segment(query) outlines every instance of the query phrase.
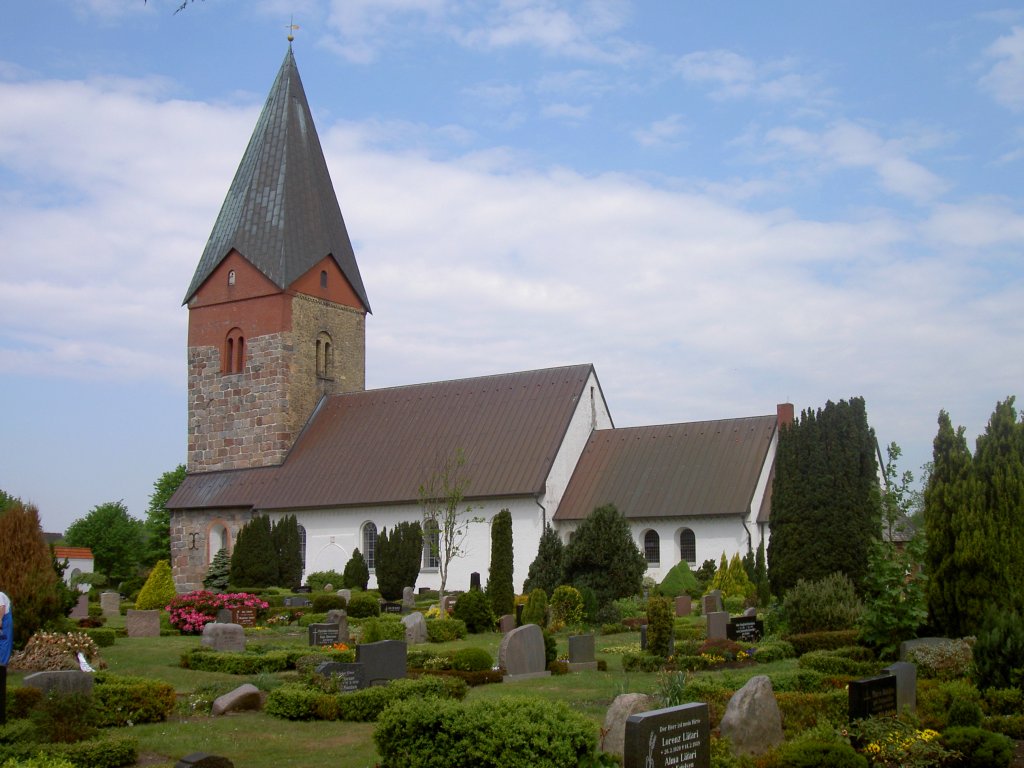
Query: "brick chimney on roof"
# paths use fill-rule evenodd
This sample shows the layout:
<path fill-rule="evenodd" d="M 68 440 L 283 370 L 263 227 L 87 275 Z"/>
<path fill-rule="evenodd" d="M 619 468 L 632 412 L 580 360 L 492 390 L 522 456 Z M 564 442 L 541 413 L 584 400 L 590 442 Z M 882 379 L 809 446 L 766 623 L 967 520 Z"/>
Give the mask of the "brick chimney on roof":
<path fill-rule="evenodd" d="M 777 424 L 779 427 L 792 425 L 794 419 L 794 407 L 792 403 L 781 403 L 777 405 Z"/>

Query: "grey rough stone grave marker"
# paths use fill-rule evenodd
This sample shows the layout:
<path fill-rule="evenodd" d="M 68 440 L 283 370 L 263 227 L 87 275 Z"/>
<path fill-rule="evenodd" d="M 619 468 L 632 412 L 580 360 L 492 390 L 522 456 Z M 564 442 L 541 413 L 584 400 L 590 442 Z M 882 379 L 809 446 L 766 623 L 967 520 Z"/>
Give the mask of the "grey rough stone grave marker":
<path fill-rule="evenodd" d="M 201 752 L 195 752 L 184 757 L 175 764 L 175 768 L 234 768 L 233 762 L 226 758 Z"/>
<path fill-rule="evenodd" d="M 628 718 L 625 725 L 624 768 L 710 768 L 710 721 L 708 704 L 702 703 L 691 703 L 684 705 L 635 714 Z"/>
<path fill-rule="evenodd" d="M 126 616 L 126 629 L 128 637 L 160 637 L 160 610 L 142 610 L 128 609 Z"/>
<path fill-rule="evenodd" d="M 755 643 L 760 641 L 764 634 L 763 621 L 750 617 L 733 617 L 728 623 L 726 627 L 726 635 L 728 639 L 743 643 Z"/>
<path fill-rule="evenodd" d="M 505 634 L 515 628 L 516 624 L 516 617 L 511 614 L 505 614 L 499 618 L 499 628 L 501 633 Z"/>
<path fill-rule="evenodd" d="M 322 646 L 331 645 L 340 642 L 340 626 L 337 624 L 316 623 L 308 625 L 308 642 L 310 646 Z"/>
<path fill-rule="evenodd" d="M 94 678 L 92 673 L 75 670 L 59 670 L 38 672 L 25 676 L 22 681 L 23 686 L 36 688 L 46 695 L 52 691 L 63 694 L 71 694 L 78 693 L 91 694 L 93 690 Z"/>
<path fill-rule="evenodd" d="M 217 611 L 215 622 L 219 623 L 232 623 L 232 613 L 230 609 L 222 608 Z"/>
<path fill-rule="evenodd" d="M 415 610 L 415 593 L 413 587 L 403 587 L 402 604 L 403 611 L 408 612 Z"/>
<path fill-rule="evenodd" d="M 675 598 L 674 604 L 675 606 L 675 615 L 678 617 L 689 616 L 692 612 L 692 598 L 688 595 L 680 595 Z"/>
<path fill-rule="evenodd" d="M 337 591 L 337 595 L 345 600 L 346 608 L 351 599 L 351 590 L 343 588 Z"/>
<path fill-rule="evenodd" d="M 524 679 L 547 676 L 551 674 L 546 668 L 545 649 L 543 633 L 540 627 L 534 624 L 528 624 L 517 628 L 504 635 L 499 648 L 499 667 L 505 670 L 504 681 L 509 682 Z"/>
<path fill-rule="evenodd" d="M 848 697 L 849 717 L 850 721 L 883 715 L 895 715 L 897 711 L 897 679 L 895 674 L 884 674 L 849 682 L 848 688 Z"/>
<path fill-rule="evenodd" d="M 770 678 L 764 675 L 758 675 L 753 677 L 731 697 L 720 725 L 722 736 L 728 738 L 734 755 L 760 755 L 782 743 L 784 739 L 781 715 L 772 687 Z"/>
<path fill-rule="evenodd" d="M 895 662 L 884 669 L 882 673 L 893 674 L 896 678 L 896 687 L 897 709 L 900 714 L 906 711 L 916 713 L 916 665 L 908 662 Z"/>
<path fill-rule="evenodd" d="M 425 619 L 422 613 L 418 611 L 415 611 L 402 617 L 402 622 L 405 627 L 406 644 L 419 644 L 427 642 L 428 638 L 427 627 Z"/>
<path fill-rule="evenodd" d="M 316 674 L 323 677 L 337 678 L 339 691 L 343 693 L 353 692 L 367 687 L 363 663 L 324 662 L 316 667 Z"/>
<path fill-rule="evenodd" d="M 595 657 L 595 637 L 592 633 L 583 635 L 569 636 L 568 641 L 569 655 L 568 666 L 569 672 L 588 671 L 596 671 L 598 667 Z"/>
<path fill-rule="evenodd" d="M 626 722 L 631 715 L 652 710 L 656 705 L 655 698 L 647 694 L 635 693 L 627 693 L 616 696 L 606 713 L 602 730 L 602 738 L 599 746 L 601 750 L 615 755 L 621 758 L 623 754 Z"/>
<path fill-rule="evenodd" d="M 103 592 L 100 596 L 100 601 L 102 612 L 104 616 L 116 616 L 120 614 L 120 596 L 118 592 Z"/>
<path fill-rule="evenodd" d="M 348 625 L 347 612 L 341 609 L 331 609 L 327 614 L 323 623 L 326 624 L 333 624 L 339 626 L 337 642 L 348 643 L 350 638 Z"/>
<path fill-rule="evenodd" d="M 209 647 L 216 651 L 237 652 L 245 652 L 245 638 L 243 628 L 239 625 L 231 623 L 220 623 L 212 622 L 204 625 L 201 641 L 202 646 Z"/>
<path fill-rule="evenodd" d="M 81 594 L 78 599 L 75 606 L 69 615 L 70 618 L 75 619 L 88 618 L 88 594 Z"/>
<path fill-rule="evenodd" d="M 719 611 L 715 611 L 706 614 L 707 630 L 707 639 L 727 639 L 727 629 L 730 617 L 729 612 Z"/>
<path fill-rule="evenodd" d="M 723 600 L 721 590 L 713 590 L 702 597 L 702 613 L 706 615 L 713 612 L 719 612 L 723 611 Z"/>
<path fill-rule="evenodd" d="M 254 684 L 244 684 L 217 698 L 213 703 L 211 710 L 211 716 L 221 716 L 229 712 L 259 710 L 262 706 L 262 698 L 260 690 Z"/>
<path fill-rule="evenodd" d="M 377 642 L 361 644 L 356 647 L 356 661 L 363 665 L 366 682 L 370 686 L 383 684 L 394 679 L 401 679 L 406 677 L 407 664 L 407 644 L 403 641 L 387 640 Z"/>

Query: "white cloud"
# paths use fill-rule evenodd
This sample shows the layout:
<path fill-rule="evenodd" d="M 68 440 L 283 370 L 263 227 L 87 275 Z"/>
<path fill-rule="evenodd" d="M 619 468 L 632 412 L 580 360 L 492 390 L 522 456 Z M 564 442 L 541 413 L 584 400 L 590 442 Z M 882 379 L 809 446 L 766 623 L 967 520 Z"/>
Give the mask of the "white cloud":
<path fill-rule="evenodd" d="M 674 114 L 662 119 L 654 121 L 646 127 L 635 129 L 632 134 L 635 140 L 641 145 L 647 147 L 677 147 L 683 144 L 682 139 L 688 129 L 681 115 Z"/>
<path fill-rule="evenodd" d="M 719 49 L 693 52 L 680 57 L 675 64 L 674 70 L 687 82 L 709 86 L 712 98 L 721 100 L 728 100 L 752 98 L 768 102 L 798 101 L 815 103 L 824 101 L 826 94 L 817 76 L 801 74 L 792 70 L 798 65 L 794 60 L 784 59 L 759 64 L 748 58 L 729 50 Z"/>
<path fill-rule="evenodd" d="M 548 104 L 542 108 L 541 113 L 542 117 L 573 123 L 575 123 L 585 120 L 590 114 L 591 108 L 587 105 L 577 105 L 564 103 Z"/>
<path fill-rule="evenodd" d="M 985 58 L 994 61 L 986 74 L 981 77 L 979 85 L 999 103 L 1015 111 L 1024 110 L 1024 27 L 1014 26 L 1010 33 L 999 38 L 986 49 Z"/>

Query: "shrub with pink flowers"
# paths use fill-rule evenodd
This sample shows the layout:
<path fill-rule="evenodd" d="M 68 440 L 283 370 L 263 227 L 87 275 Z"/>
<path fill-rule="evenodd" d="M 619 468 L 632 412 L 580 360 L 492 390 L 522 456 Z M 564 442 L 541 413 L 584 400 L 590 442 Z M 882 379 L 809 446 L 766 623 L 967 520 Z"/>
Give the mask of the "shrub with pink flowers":
<path fill-rule="evenodd" d="M 175 597 L 166 608 L 169 614 L 171 625 L 185 634 L 200 634 L 206 624 L 215 620 L 218 612 L 223 609 L 252 608 L 263 612 L 270 605 L 254 595 L 246 593 L 227 593 L 219 594 L 204 590 L 196 590 Z"/>

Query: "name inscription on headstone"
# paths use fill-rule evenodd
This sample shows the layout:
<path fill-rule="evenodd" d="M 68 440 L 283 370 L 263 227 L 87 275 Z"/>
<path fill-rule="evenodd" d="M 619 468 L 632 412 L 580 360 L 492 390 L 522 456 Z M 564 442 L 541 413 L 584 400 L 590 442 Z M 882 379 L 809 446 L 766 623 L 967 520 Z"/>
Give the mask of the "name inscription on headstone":
<path fill-rule="evenodd" d="M 763 635 L 763 621 L 757 619 L 752 617 L 737 617 L 731 619 L 726 628 L 727 638 L 739 642 L 745 642 L 755 643 L 760 641 Z"/>
<path fill-rule="evenodd" d="M 848 685 L 849 717 L 851 721 L 875 716 L 897 714 L 897 678 L 893 673 L 852 681 Z"/>
<path fill-rule="evenodd" d="M 710 768 L 710 726 L 708 705 L 703 703 L 694 703 L 633 715 L 626 722 L 624 753 L 624 768 Z"/>
<path fill-rule="evenodd" d="M 382 612 L 389 614 L 402 614 L 402 604 L 398 602 L 391 602 L 387 601 L 382 603 Z"/>
<path fill-rule="evenodd" d="M 247 607 L 231 608 L 232 622 L 240 625 L 244 627 L 251 627 L 256 625 L 257 612 L 255 608 Z"/>
<path fill-rule="evenodd" d="M 309 631 L 309 646 L 319 646 L 330 645 L 339 642 L 340 634 L 340 626 L 336 624 L 310 624 L 308 629 Z"/>

